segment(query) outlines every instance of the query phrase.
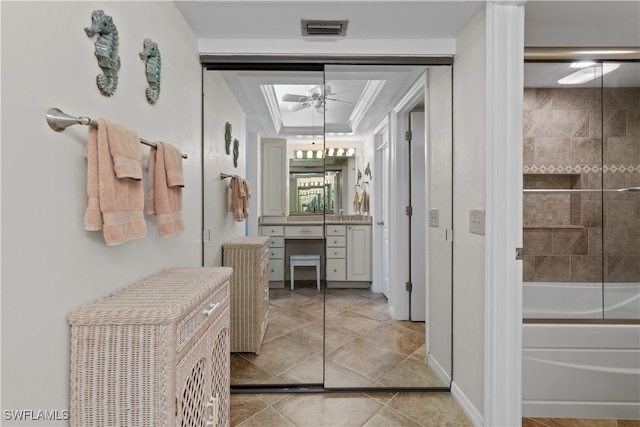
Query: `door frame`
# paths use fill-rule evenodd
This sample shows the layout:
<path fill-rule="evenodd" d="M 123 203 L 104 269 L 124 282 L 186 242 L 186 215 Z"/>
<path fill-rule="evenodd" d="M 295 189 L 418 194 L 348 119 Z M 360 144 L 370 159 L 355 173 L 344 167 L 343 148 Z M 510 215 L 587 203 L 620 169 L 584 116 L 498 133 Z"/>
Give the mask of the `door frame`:
<path fill-rule="evenodd" d="M 382 200 L 383 184 L 374 186 L 374 207 L 373 220 L 377 223 L 373 224 L 373 255 L 377 261 L 374 264 L 373 275 L 372 292 L 383 292 L 384 289 L 383 284 L 384 241 L 383 230 L 380 230 L 379 223 L 380 219 L 388 221 L 383 214 Z M 373 132 L 374 150 L 374 163 L 376 172 L 382 170 L 382 162 L 385 160 L 380 151 L 383 148 L 389 149 L 389 118 L 387 114 L 383 119 L 376 127 Z M 386 179 L 388 187 L 389 175 L 385 176 L 378 174 L 378 183 Z M 387 134 L 386 142 L 383 140 L 385 133 Z"/>
<path fill-rule="evenodd" d="M 389 213 L 390 255 L 390 270 L 389 275 L 391 283 L 400 284 L 390 288 L 389 304 L 395 320 L 409 320 L 410 307 L 404 286 L 409 279 L 409 247 L 406 243 L 409 230 L 409 220 L 405 210 L 409 203 L 409 196 L 408 191 L 392 191 L 389 200 L 391 208 Z M 425 71 L 412 85 L 393 108 L 390 117 L 390 165 L 389 169 L 390 181 L 390 188 L 408 188 L 409 182 L 409 177 L 403 165 L 407 166 L 409 159 L 408 145 L 404 137 L 409 128 L 409 113 L 421 102 L 426 102 L 427 84 Z M 428 263 L 428 249 L 427 251 L 425 263 Z M 427 269 L 429 264 L 425 264 Z"/>

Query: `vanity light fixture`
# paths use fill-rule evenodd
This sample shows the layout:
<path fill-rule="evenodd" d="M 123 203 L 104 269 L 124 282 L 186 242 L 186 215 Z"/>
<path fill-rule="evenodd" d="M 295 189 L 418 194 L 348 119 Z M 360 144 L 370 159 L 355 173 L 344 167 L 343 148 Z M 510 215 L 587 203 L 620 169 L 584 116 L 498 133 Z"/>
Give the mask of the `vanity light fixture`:
<path fill-rule="evenodd" d="M 568 85 L 578 85 L 594 80 L 619 68 L 620 64 L 618 63 L 602 63 L 604 64 L 585 67 L 586 68 L 581 68 L 577 71 L 557 81 L 559 84 Z"/>
<path fill-rule="evenodd" d="M 355 152 L 356 152 L 355 148 L 351 147 L 347 148 L 339 147 L 341 148 L 336 148 L 330 147 L 332 148 L 328 148 L 324 151 L 326 151 L 325 156 L 327 157 L 342 156 L 351 157 L 355 156 Z M 320 152 L 318 152 L 318 158 L 320 158 Z"/>
<path fill-rule="evenodd" d="M 309 150 L 308 150 L 306 154 L 307 159 L 312 159 L 313 157 L 313 151 Z"/>
<path fill-rule="evenodd" d="M 301 159 L 303 158 L 303 154 L 301 150 L 297 150 L 296 153 L 296 158 Z"/>
<path fill-rule="evenodd" d="M 316 158 L 320 159 L 323 158 L 323 151 L 321 150 L 317 150 L 316 153 Z"/>

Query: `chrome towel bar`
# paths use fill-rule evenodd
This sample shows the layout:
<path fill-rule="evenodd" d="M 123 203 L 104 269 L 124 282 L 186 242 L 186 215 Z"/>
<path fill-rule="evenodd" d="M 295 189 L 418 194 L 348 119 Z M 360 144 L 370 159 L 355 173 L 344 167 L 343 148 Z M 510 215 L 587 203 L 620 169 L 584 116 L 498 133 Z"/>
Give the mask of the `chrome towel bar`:
<path fill-rule="evenodd" d="M 57 132 L 61 132 L 70 126 L 75 125 L 96 126 L 97 124 L 90 118 L 85 116 L 77 117 L 69 115 L 56 108 L 51 108 L 47 111 L 46 118 L 47 122 L 51 129 Z M 140 142 L 145 145 L 156 148 L 156 143 L 140 138 Z M 187 154 L 182 154 L 182 158 L 187 159 Z"/>

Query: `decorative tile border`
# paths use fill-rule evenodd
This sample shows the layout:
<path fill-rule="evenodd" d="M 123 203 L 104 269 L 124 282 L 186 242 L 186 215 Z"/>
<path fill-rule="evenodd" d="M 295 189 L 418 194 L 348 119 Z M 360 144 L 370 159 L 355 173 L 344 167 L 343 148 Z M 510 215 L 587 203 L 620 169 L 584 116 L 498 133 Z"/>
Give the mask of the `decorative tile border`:
<path fill-rule="evenodd" d="M 572 173 L 576 174 L 587 173 L 597 173 L 603 171 L 606 173 L 613 172 L 631 173 L 636 172 L 640 172 L 640 165 L 603 165 L 605 166 L 597 165 L 523 165 L 523 173 L 537 173 L 541 174 L 550 173 Z"/>

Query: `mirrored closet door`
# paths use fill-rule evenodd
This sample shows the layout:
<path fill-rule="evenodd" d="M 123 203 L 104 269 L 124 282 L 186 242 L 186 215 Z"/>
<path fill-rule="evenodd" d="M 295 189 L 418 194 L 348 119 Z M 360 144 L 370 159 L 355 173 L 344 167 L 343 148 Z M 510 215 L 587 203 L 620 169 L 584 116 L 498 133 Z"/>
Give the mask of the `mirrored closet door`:
<path fill-rule="evenodd" d="M 206 66 L 203 71 L 204 111 L 203 184 L 205 229 L 219 229 L 204 238 L 203 264 L 220 265 L 222 257 L 220 246 L 236 235 L 268 237 L 268 309 L 266 330 L 258 350 L 232 352 L 231 383 L 233 388 L 315 387 L 329 389 L 360 388 L 448 388 L 451 374 L 451 65 L 316 65 L 273 70 L 254 67 L 231 69 L 228 64 L 223 67 Z M 220 174 L 237 174 L 252 183 L 252 211 L 247 220 L 237 223 L 227 211 L 228 184 Z M 237 168 L 232 151 L 235 139 L 242 141 Z M 439 218 L 426 224 L 427 207 Z M 411 218 L 404 210 L 411 204 L 419 217 Z M 231 154 L 226 153 L 229 126 L 231 130 Z M 403 136 L 413 129 L 413 142 Z"/>

